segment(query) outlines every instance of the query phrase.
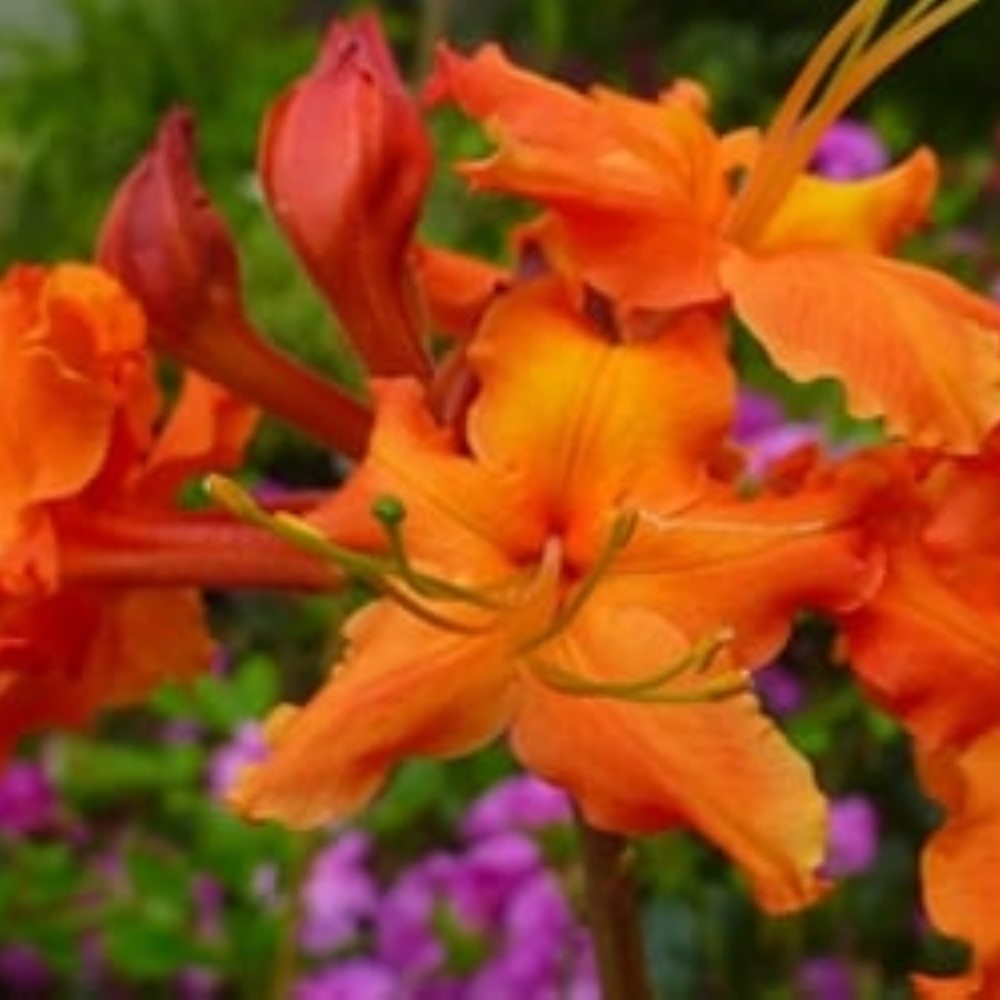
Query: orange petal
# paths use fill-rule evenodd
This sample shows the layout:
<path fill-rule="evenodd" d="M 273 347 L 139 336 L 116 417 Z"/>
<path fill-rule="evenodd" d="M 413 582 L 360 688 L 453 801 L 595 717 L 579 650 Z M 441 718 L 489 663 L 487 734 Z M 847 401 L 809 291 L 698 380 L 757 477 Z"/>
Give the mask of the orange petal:
<path fill-rule="evenodd" d="M 631 308 L 670 309 L 720 298 L 721 291 L 714 272 L 719 250 L 718 229 L 729 199 L 724 151 L 686 87 L 666 94 L 657 102 L 641 101 L 598 89 L 589 97 L 513 66 L 496 46 L 485 46 L 469 59 L 443 49 L 430 90 L 436 100 L 448 96 L 496 137 L 499 148 L 492 158 L 465 166 L 462 171 L 475 187 L 502 190 L 540 201 L 558 217 L 559 230 L 547 233 L 559 243 L 549 256 L 570 261 L 587 282 Z"/>
<path fill-rule="evenodd" d="M 144 499 L 159 497 L 161 501 L 170 502 L 175 491 L 191 476 L 234 468 L 242 458 L 243 451 L 257 423 L 257 412 L 249 403 L 212 382 L 189 371 L 185 375 L 182 390 L 144 468 L 138 488 Z"/>
<path fill-rule="evenodd" d="M 97 474 L 109 450 L 116 411 L 123 404 L 137 376 L 146 376 L 145 325 L 139 309 L 114 280 L 95 268 L 78 265 L 62 265 L 49 271 L 39 268 L 22 267 L 11 270 L 0 285 L 0 455 L 0 544 L 10 543 L 18 529 L 18 522 L 30 505 L 65 498 L 78 492 Z"/>
<path fill-rule="evenodd" d="M 116 707 L 139 701 L 168 680 L 188 680 L 209 667 L 213 646 L 207 632 L 199 595 L 192 591 L 124 590 L 72 588 L 39 602 L 0 601 L 0 760 L 25 733 L 56 727 L 77 727 L 86 723 L 101 708 Z"/>
<path fill-rule="evenodd" d="M 427 85 L 426 96 L 431 103 L 453 101 L 469 116 L 478 120 L 504 137 L 513 136 L 526 145 L 564 151 L 563 162 L 568 165 L 574 156 L 587 149 L 596 155 L 612 151 L 600 129 L 594 127 L 598 119 L 596 107 L 583 95 L 566 86 L 514 66 L 496 44 L 482 46 L 472 57 L 465 57 L 444 46 L 439 48 L 434 72 Z M 582 163 L 577 163 L 574 173 L 582 178 L 587 171 Z"/>
<path fill-rule="evenodd" d="M 809 247 L 771 256 L 754 256 L 733 250 L 722 263 L 723 280 L 732 295 L 736 309 L 781 369 L 800 381 L 833 376 L 843 384 L 849 409 L 857 418 L 884 417 L 889 433 L 905 436 L 912 444 L 960 452 L 973 452 L 1000 417 L 1000 309 L 944 276 L 923 268 L 872 256 Z"/>
<path fill-rule="evenodd" d="M 693 828 L 727 852 L 746 874 L 761 905 L 774 913 L 801 906 L 815 899 L 824 888 L 815 875 L 824 855 L 825 802 L 814 784 L 809 765 L 791 749 L 748 692 L 722 700 L 658 704 L 628 702 L 619 698 L 566 696 L 528 678 L 511 733 L 514 751 L 529 769 L 567 790 L 579 803 L 588 821 L 599 828 L 627 834 L 655 832 L 679 824 Z M 622 683 L 661 671 L 685 648 L 673 626 L 642 607 L 610 607 L 596 598 L 552 656 L 562 668 L 586 680 Z M 706 684 L 718 675 L 714 669 L 685 682 L 688 690 Z M 669 682 L 667 693 L 682 685 Z"/>
<path fill-rule="evenodd" d="M 733 386 L 719 330 L 708 320 L 693 316 L 650 341 L 623 344 L 610 341 L 571 308 L 556 283 L 543 283 L 508 294 L 489 311 L 469 353 L 484 388 L 469 414 L 469 439 L 474 452 L 487 468 L 519 477 L 539 506 L 552 533 L 566 528 L 572 550 L 576 531 L 583 546 L 597 542 L 589 533 L 606 531 L 608 515 L 657 502 L 669 507 L 685 503 L 703 486 L 708 462 L 717 449 L 731 415 Z"/>
<path fill-rule="evenodd" d="M 492 634 L 475 639 L 431 627 L 394 607 L 382 603 L 366 609 L 352 619 L 347 629 L 348 653 L 321 691 L 300 710 L 280 710 L 271 727 L 272 752 L 264 762 L 246 770 L 232 792 L 231 801 L 238 812 L 255 819 L 275 819 L 298 829 L 352 815 L 367 804 L 399 762 L 410 756 L 449 758 L 475 750 L 495 738 L 507 725 L 515 693 L 512 673 L 503 660 L 503 647 Z"/>
<path fill-rule="evenodd" d="M 797 247 L 828 247 L 842 250 L 878 252 L 890 251 L 926 219 L 930 202 L 937 184 L 938 170 L 935 156 L 928 149 L 920 149 L 905 161 L 886 173 L 850 182 L 826 180 L 817 176 L 801 175 L 761 235 L 747 248 L 755 253 L 766 254 L 791 250 Z"/>
<path fill-rule="evenodd" d="M 510 279 L 507 271 L 485 261 L 439 247 L 423 244 L 414 248 L 412 256 L 415 275 L 422 289 L 434 326 L 447 335 L 458 337 L 468 336 L 474 331 L 484 310 L 491 300 Z"/>
<path fill-rule="evenodd" d="M 378 415 L 367 458 L 346 483 L 309 517 L 310 522 L 330 537 L 352 547 L 378 550 L 386 547 L 386 534 L 372 513 L 372 502 L 387 494 L 401 501 L 407 513 L 402 528 L 410 558 L 453 575 L 456 580 L 487 580 L 508 574 L 511 568 L 510 558 L 537 552 L 544 540 L 543 527 L 521 485 L 505 471 L 490 472 L 462 454 L 451 432 L 435 423 L 428 411 L 424 390 L 411 380 L 377 381 L 373 387 Z"/>
<path fill-rule="evenodd" d="M 963 751 L 944 749 L 935 753 L 924 752 L 918 760 L 921 776 L 929 793 L 947 809 L 947 821 L 929 839 L 922 860 L 925 903 L 931 920 L 941 932 L 966 940 L 974 948 L 971 972 L 956 980 L 938 982 L 923 978 L 917 994 L 928 998 L 996 996 L 1000 990 L 1000 922 L 996 918 L 997 899 L 1000 894 L 1000 782 L 1000 728 L 995 727 Z"/>
<path fill-rule="evenodd" d="M 885 581 L 873 599 L 843 620 L 842 629 L 848 643 L 851 663 L 875 699 L 932 748 L 965 743 L 996 725 L 996 705 L 1000 703 L 1000 606 L 996 599 L 967 599 L 949 583 L 947 565 L 942 573 L 931 558 L 913 548 L 899 546 L 890 555 Z"/>
<path fill-rule="evenodd" d="M 733 653 L 742 665 L 756 667 L 779 651 L 798 612 L 804 609 L 832 610 L 853 608 L 872 591 L 881 573 L 881 563 L 862 536 L 858 523 L 874 484 L 865 476 L 847 476 L 826 486 L 803 488 L 794 496 L 746 499 L 722 493 L 674 516 L 659 517 L 653 510 L 644 515 L 631 545 L 618 557 L 603 586 L 616 600 L 657 606 L 692 643 L 725 628 L 733 633 Z"/>

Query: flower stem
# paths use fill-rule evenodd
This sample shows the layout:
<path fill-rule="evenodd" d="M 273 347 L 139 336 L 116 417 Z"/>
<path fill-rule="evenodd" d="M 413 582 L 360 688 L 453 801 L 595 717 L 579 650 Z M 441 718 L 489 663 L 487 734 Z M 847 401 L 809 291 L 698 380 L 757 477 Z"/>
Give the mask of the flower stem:
<path fill-rule="evenodd" d="M 645 955 L 632 870 L 632 854 L 628 840 L 622 836 L 598 830 L 588 824 L 577 809 L 576 822 L 579 833 L 585 885 L 586 918 L 593 937 L 603 1000 L 652 1000 L 653 994 Z"/>
<path fill-rule="evenodd" d="M 277 1000 L 287 1000 L 291 995 L 298 972 L 299 958 L 299 934 L 305 910 L 305 890 L 312 863 L 321 844 L 320 836 L 314 832 L 294 836 L 291 846 L 292 853 L 289 863 L 286 894 L 274 959 L 270 996 Z"/>
<path fill-rule="evenodd" d="M 181 337 L 161 334 L 154 341 L 157 348 L 185 366 L 197 371 L 276 417 L 288 423 L 351 459 L 363 457 L 372 423 L 372 415 L 367 403 L 354 397 L 336 383 L 314 371 L 269 343 L 247 322 L 234 320 L 232 324 L 192 331 Z"/>
<path fill-rule="evenodd" d="M 334 589 L 339 583 L 337 574 L 324 562 L 257 528 L 215 514 L 190 512 L 154 519 L 92 515 L 85 525 L 73 525 L 61 547 L 61 570 L 65 578 L 83 583 L 125 586 L 276 589 L 310 591 Z"/>

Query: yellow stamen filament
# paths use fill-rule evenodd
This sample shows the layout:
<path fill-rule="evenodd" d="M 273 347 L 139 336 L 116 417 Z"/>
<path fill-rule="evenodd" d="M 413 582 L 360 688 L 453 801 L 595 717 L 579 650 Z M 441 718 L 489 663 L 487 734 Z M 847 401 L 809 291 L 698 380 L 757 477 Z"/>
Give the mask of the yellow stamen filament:
<path fill-rule="evenodd" d="M 205 489 L 217 503 L 241 519 L 338 568 L 350 578 L 367 585 L 434 628 L 465 635 L 483 635 L 498 626 L 497 616 L 523 609 L 545 594 L 555 595 L 563 568 L 562 545 L 552 538 L 527 580 L 520 574 L 517 579 L 477 591 L 416 569 L 406 551 L 401 529 L 406 515 L 404 506 L 394 497 L 379 497 L 372 506 L 372 515 L 386 531 L 388 555 L 371 555 L 346 549 L 330 541 L 315 527 L 292 513 L 266 511 L 244 488 L 222 476 L 210 476 Z M 630 702 L 689 703 L 713 701 L 731 697 L 748 689 L 747 675 L 742 671 L 728 669 L 701 685 L 665 692 L 663 687 L 678 679 L 708 669 L 721 649 L 732 642 L 732 633 L 726 629 L 693 645 L 683 656 L 647 677 L 620 682 L 598 682 L 579 677 L 532 654 L 568 629 L 609 570 L 616 557 L 628 545 L 641 518 L 659 520 L 661 529 L 669 523 L 647 512 L 629 510 L 618 514 L 596 559 L 542 629 L 515 645 L 511 654 L 526 663 L 533 677 L 555 690 L 571 696 L 612 698 Z M 475 622 L 438 611 L 435 602 L 489 612 Z M 725 530 L 743 531 L 754 526 L 725 524 Z M 818 522 L 807 526 L 819 531 Z"/>
<path fill-rule="evenodd" d="M 727 235 L 735 241 L 749 245 L 761 233 L 812 156 L 822 135 L 872 83 L 916 46 L 976 4 L 980 0 L 919 0 L 876 38 L 875 30 L 887 0 L 857 0 L 821 41 L 800 72 L 764 136 L 757 159 L 734 206 L 727 228 Z"/>
<path fill-rule="evenodd" d="M 569 598 L 558 610 L 546 628 L 520 646 L 519 651 L 522 655 L 543 645 L 568 628 L 587 601 L 619 552 L 625 548 L 632 537 L 637 523 L 637 514 L 633 511 L 622 512 L 614 521 L 607 539 L 593 564 L 577 585 Z"/>
<path fill-rule="evenodd" d="M 745 671 L 728 670 L 698 687 L 677 691 L 663 691 L 663 687 L 686 675 L 700 673 L 709 668 L 720 651 L 732 642 L 733 636 L 728 629 L 695 643 L 686 653 L 663 669 L 643 678 L 630 681 L 612 682 L 591 681 L 577 676 L 553 663 L 537 657 L 528 657 L 527 663 L 533 677 L 559 693 L 575 697 L 606 698 L 639 703 L 692 703 L 722 700 L 746 691 L 749 684 Z"/>

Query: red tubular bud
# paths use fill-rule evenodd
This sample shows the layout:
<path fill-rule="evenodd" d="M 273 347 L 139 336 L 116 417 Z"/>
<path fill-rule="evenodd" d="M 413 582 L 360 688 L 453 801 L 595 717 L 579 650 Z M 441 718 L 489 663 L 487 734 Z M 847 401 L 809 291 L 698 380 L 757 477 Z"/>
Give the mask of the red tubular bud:
<path fill-rule="evenodd" d="M 430 369 L 423 343 L 424 324 L 407 257 L 432 169 L 431 145 L 418 110 L 405 87 L 374 15 L 364 14 L 349 22 L 332 24 L 316 65 L 271 104 L 262 133 L 259 158 L 261 180 L 273 213 L 372 375 L 411 374 L 426 380 Z"/>
<path fill-rule="evenodd" d="M 177 108 L 165 117 L 153 146 L 118 189 L 107 214 L 98 239 L 97 256 L 102 265 L 111 271 L 141 300 L 157 339 L 166 343 L 191 338 L 201 326 L 243 322 L 238 256 L 231 237 L 200 183 L 193 164 L 194 122 L 190 111 Z"/>
<path fill-rule="evenodd" d="M 370 410 L 341 389 L 275 348 L 256 331 L 245 314 L 240 285 L 240 268 L 235 244 L 198 178 L 193 159 L 193 119 L 188 111 L 176 110 L 167 115 L 151 148 L 122 183 L 111 204 L 98 239 L 97 257 L 103 266 L 116 275 L 142 305 L 150 321 L 153 346 L 279 418 L 290 422 L 352 458 L 364 452 L 371 421 Z"/>

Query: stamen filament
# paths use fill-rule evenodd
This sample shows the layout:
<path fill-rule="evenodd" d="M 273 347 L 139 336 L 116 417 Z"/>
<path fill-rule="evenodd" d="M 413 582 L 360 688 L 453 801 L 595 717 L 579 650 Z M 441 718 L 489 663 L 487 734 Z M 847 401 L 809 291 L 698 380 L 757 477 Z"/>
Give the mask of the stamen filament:
<path fill-rule="evenodd" d="M 489 630 L 491 623 L 476 625 L 459 621 L 435 611 L 396 584 L 393 578 L 398 576 L 416 595 L 498 609 L 477 594 L 436 578 L 409 572 L 410 564 L 404 557 L 402 567 L 396 552 L 389 558 L 367 555 L 344 548 L 332 542 L 318 530 L 298 516 L 283 512 L 273 514 L 263 509 L 248 492 L 230 479 L 213 474 L 206 481 L 206 489 L 215 501 L 239 518 L 268 532 L 325 562 L 333 564 L 348 576 L 382 594 L 416 616 L 436 627 L 463 634 L 481 634 Z"/>
<path fill-rule="evenodd" d="M 879 37 L 873 37 L 887 0 L 859 0 L 837 22 L 813 52 L 793 84 L 762 141 L 759 155 L 735 204 L 726 230 L 730 237 L 744 243 L 751 242 L 762 231 L 813 154 L 821 136 L 872 83 L 921 42 L 976 4 L 980 0 L 919 0 Z"/>
<path fill-rule="evenodd" d="M 521 646 L 519 650 L 522 654 L 540 647 L 565 630 L 581 610 L 608 569 L 615 556 L 627 545 L 634 533 L 639 514 L 635 511 L 624 511 L 613 522 L 608 537 L 594 562 L 573 592 L 569 600 L 564 603 L 544 629 Z"/>
<path fill-rule="evenodd" d="M 447 600 L 469 604 L 491 610 L 502 610 L 505 605 L 501 602 L 489 598 L 484 590 L 477 591 L 453 583 L 447 580 L 422 573 L 415 568 L 407 555 L 402 534 L 402 525 L 406 515 L 405 507 L 396 497 L 382 496 L 372 504 L 372 512 L 386 533 L 391 561 L 400 579 L 418 595 L 432 599 Z"/>
<path fill-rule="evenodd" d="M 685 674 L 701 672 L 709 667 L 719 652 L 733 640 L 732 632 L 727 629 L 700 641 L 679 659 L 662 670 L 647 677 L 621 683 L 594 681 L 579 677 L 552 662 L 536 657 L 528 657 L 527 663 L 534 677 L 560 693 L 576 697 L 603 697 L 632 702 L 653 703 L 687 703 L 716 700 L 736 694 L 748 689 L 748 680 L 744 672 L 731 670 L 724 673 L 703 687 L 679 692 L 664 692 L 659 689 Z"/>

